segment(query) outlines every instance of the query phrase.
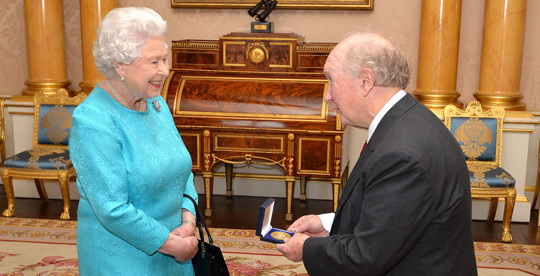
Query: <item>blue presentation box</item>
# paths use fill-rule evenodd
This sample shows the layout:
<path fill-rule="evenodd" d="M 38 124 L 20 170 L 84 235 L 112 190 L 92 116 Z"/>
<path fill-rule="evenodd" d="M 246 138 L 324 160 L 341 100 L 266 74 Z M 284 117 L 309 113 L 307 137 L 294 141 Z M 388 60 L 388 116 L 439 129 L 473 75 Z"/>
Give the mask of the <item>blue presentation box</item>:
<path fill-rule="evenodd" d="M 273 213 L 275 198 L 269 198 L 260 206 L 258 220 L 257 224 L 256 235 L 260 237 L 260 240 L 273 243 L 284 243 L 283 239 L 292 237 L 294 234 L 290 232 L 280 229 L 274 228 L 271 225 L 271 221 Z"/>

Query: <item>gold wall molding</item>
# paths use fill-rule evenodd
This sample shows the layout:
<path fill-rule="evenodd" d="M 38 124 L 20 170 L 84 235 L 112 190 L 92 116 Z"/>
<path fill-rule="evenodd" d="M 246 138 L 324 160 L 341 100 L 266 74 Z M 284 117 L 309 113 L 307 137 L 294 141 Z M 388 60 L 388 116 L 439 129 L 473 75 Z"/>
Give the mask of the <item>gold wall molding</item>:
<path fill-rule="evenodd" d="M 504 127 L 503 132 L 509 132 L 526 133 L 531 133 L 534 131 L 531 129 L 511 129 L 505 128 Z"/>

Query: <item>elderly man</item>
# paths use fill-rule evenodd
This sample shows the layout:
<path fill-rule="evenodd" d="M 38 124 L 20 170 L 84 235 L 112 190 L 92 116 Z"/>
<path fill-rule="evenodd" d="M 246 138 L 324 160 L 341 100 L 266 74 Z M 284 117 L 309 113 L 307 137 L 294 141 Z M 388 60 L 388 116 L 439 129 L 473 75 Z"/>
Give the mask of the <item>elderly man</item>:
<path fill-rule="evenodd" d="M 471 224 L 471 202 L 469 176 L 464 156 L 457 142 L 441 121 L 429 110 L 404 91 L 409 81 L 409 68 L 406 60 L 386 38 L 372 33 L 357 33 L 350 36 L 336 46 L 327 59 L 324 69 L 329 84 L 324 100 L 334 104 L 343 124 L 368 130 L 367 143 L 356 164 L 347 182 L 335 213 L 303 216 L 293 223 L 288 230 L 297 234 L 276 247 L 290 260 L 303 261 L 309 275 L 461 275 L 477 275 Z"/>

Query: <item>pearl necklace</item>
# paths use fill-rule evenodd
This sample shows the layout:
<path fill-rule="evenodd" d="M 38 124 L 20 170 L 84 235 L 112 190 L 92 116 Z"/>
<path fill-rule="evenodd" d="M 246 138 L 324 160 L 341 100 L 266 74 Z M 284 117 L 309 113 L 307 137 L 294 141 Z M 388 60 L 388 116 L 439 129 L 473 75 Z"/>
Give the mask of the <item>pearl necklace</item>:
<path fill-rule="evenodd" d="M 129 109 L 131 109 L 126 101 L 117 91 L 112 85 L 109 81 L 110 80 L 106 79 L 106 84 L 109 89 L 112 93 L 118 100 L 121 105 Z M 140 101 L 140 106 L 139 111 L 142 112 L 145 110 L 146 105 L 146 100 L 142 99 L 141 103 Z"/>

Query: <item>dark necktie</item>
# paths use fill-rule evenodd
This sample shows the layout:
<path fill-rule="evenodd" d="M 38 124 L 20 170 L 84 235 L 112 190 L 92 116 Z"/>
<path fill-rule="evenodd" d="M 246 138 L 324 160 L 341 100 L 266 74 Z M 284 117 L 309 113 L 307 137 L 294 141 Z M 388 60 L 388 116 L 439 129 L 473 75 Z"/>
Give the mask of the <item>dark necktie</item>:
<path fill-rule="evenodd" d="M 362 154 L 367 144 L 367 140 L 366 140 L 363 146 L 361 153 Z"/>

